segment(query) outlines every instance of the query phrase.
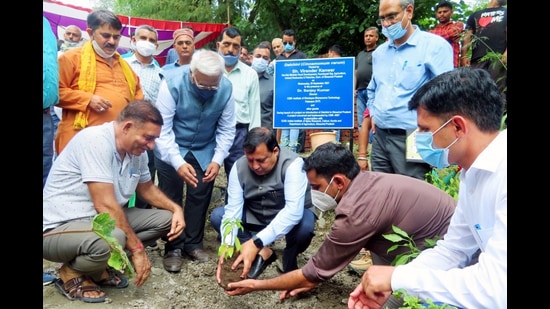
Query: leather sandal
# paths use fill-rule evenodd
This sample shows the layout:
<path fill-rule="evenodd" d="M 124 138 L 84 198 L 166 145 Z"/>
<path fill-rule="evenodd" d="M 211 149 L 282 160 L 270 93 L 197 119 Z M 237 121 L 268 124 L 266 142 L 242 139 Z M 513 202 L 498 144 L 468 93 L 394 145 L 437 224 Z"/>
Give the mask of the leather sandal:
<path fill-rule="evenodd" d="M 126 277 L 120 272 L 111 267 L 107 267 L 106 270 L 109 275 L 107 278 L 102 279 L 98 281 L 93 281 L 97 284 L 102 287 L 103 287 L 126 288 L 129 284 L 129 283 Z"/>
<path fill-rule="evenodd" d="M 56 279 L 54 283 L 56 289 L 64 296 L 71 301 L 78 300 L 89 303 L 95 303 L 104 302 L 106 299 L 105 293 L 100 289 L 100 287 L 94 284 L 92 285 L 82 285 L 86 281 L 93 282 L 91 279 L 84 275 L 82 276 L 71 279 L 64 283 L 60 278 Z M 104 295 L 96 298 L 89 297 L 85 297 L 84 293 L 94 291 L 105 294 Z"/>

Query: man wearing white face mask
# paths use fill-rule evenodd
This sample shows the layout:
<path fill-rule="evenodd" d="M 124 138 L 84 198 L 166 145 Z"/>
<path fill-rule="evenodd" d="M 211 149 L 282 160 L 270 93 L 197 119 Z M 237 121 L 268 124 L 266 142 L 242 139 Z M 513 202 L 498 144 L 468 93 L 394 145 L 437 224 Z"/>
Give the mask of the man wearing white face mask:
<path fill-rule="evenodd" d="M 389 39 L 379 46 L 372 54 L 372 76 L 367 88 L 367 107 L 371 115 L 372 129 L 372 145 L 370 163 L 372 171 L 401 174 L 424 180 L 425 175 L 430 169 L 430 165 L 416 160 L 407 160 L 406 153 L 406 144 L 407 136 L 416 130 L 416 111 L 408 110 L 407 105 L 410 99 L 423 84 L 440 74 L 453 69 L 453 50 L 449 43 L 440 36 L 422 30 L 416 25 L 412 24 L 414 9 L 414 0 L 380 0 L 379 17 L 377 24 L 382 27 L 382 34 Z"/>
<path fill-rule="evenodd" d="M 258 74 L 260 96 L 261 114 L 261 126 L 273 129 L 273 110 L 274 80 L 272 75 L 267 72 L 267 68 L 270 62 L 270 51 L 269 46 L 260 44 L 254 50 L 252 56 L 253 56 L 251 66 Z"/>
<path fill-rule="evenodd" d="M 393 233 L 392 225 L 399 227 L 411 235 L 420 249 L 424 248 L 426 238 L 433 239 L 437 236 L 441 237 L 446 231 L 455 208 L 456 202 L 451 196 L 427 182 L 401 175 L 366 171 L 360 172 L 359 166 L 352 153 L 343 145 L 335 143 L 326 143 L 317 147 L 311 155 L 304 159 L 303 169 L 311 186 L 313 204 L 330 208 L 335 206 L 335 220 L 330 232 L 317 252 L 308 261 L 304 267 L 271 279 L 251 281 L 245 280 L 229 284 L 227 295 L 243 295 L 255 290 L 284 290 L 279 298 L 284 299 L 309 291 L 321 283 L 330 279 L 347 266 L 362 248 L 369 250 L 372 255 L 374 264 L 389 264 L 399 254 L 406 252 L 409 248 L 401 247 L 394 251 L 386 251 L 396 243 L 386 239 L 381 235 Z M 318 199 L 319 193 L 328 197 Z"/>
<path fill-rule="evenodd" d="M 135 46 L 134 53 L 125 59 L 139 77 L 146 100 L 150 100 L 153 104 L 156 102 L 161 82 L 163 78 L 163 71 L 159 66 L 153 56 L 158 46 L 158 33 L 156 29 L 148 25 L 142 25 L 136 28 L 132 41 Z M 156 170 L 154 166 L 154 155 L 153 150 L 147 150 L 148 160 L 148 165 L 153 183 L 155 180 Z M 152 208 L 137 194 L 136 199 L 135 207 L 140 208 Z"/>
<path fill-rule="evenodd" d="M 90 39 L 80 47 L 74 48 L 63 53 L 58 57 L 59 69 L 59 101 L 58 106 L 63 109 L 55 140 L 55 151 L 59 154 L 74 135 L 87 126 L 92 126 L 115 120 L 120 111 L 132 100 L 142 100 L 144 96 L 139 78 L 127 62 L 123 60 L 117 50 L 121 37 L 122 23 L 113 12 L 101 9 L 92 11 L 87 17 L 87 27 L 86 31 Z"/>

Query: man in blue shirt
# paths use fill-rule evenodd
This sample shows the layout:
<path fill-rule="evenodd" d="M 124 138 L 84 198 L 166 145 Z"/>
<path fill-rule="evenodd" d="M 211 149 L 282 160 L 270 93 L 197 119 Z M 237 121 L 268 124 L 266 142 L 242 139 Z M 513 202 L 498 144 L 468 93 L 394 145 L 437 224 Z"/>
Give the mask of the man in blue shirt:
<path fill-rule="evenodd" d="M 148 100 L 154 103 L 156 101 L 160 85 L 163 75 L 162 70 L 156 62 L 153 55 L 156 51 L 158 47 L 158 33 L 156 29 L 149 25 L 140 25 L 136 30 L 132 40 L 135 47 L 133 54 L 125 59 L 139 77 L 146 100 Z M 153 183 L 155 180 L 156 170 L 154 166 L 154 154 L 152 149 L 147 151 L 149 169 Z M 152 208 L 142 198 L 140 195 L 136 195 L 135 207 L 142 208 Z"/>
<path fill-rule="evenodd" d="M 373 73 L 372 78 L 367 88 L 367 107 L 371 113 L 373 135 L 372 139 L 371 162 L 372 171 L 403 174 L 423 180 L 430 167 L 427 163 L 406 159 L 406 144 L 407 136 L 415 131 L 417 126 L 416 111 L 408 109 L 407 104 L 416 91 L 425 83 L 440 74 L 453 69 L 453 52 L 449 43 L 440 36 L 423 31 L 416 25 L 411 23 L 414 11 L 414 0 L 381 0 L 379 10 L 379 18 L 376 23 L 382 27 L 382 33 L 389 39 L 373 52 Z"/>
<path fill-rule="evenodd" d="M 57 40 L 51 28 L 49 21 L 43 16 L 43 187 L 51 168 L 53 159 L 53 132 L 54 128 L 53 121 L 50 111 L 51 106 L 53 106 L 59 102 L 59 77 L 57 57 Z"/>
<path fill-rule="evenodd" d="M 54 151 L 53 150 L 54 126 L 52 115 L 50 113 L 50 108 L 59 102 L 59 80 L 57 56 L 57 40 L 52 31 L 50 24 L 47 19 L 43 16 L 43 186 L 44 186 L 48 175 L 52 165 Z M 43 285 L 52 283 L 55 277 L 43 271 Z"/>

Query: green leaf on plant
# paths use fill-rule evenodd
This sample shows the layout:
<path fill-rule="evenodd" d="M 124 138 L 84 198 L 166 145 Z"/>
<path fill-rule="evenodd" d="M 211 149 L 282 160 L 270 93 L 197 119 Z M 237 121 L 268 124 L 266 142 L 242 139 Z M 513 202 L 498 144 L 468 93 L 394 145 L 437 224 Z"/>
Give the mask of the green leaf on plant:
<path fill-rule="evenodd" d="M 111 250 L 111 254 L 107 264 L 115 269 L 123 272 L 128 278 L 132 278 L 135 274 L 135 270 L 130 262 L 126 253 L 116 238 L 114 238 L 111 234 L 115 227 L 115 220 L 110 217 L 109 213 L 101 213 L 96 215 L 92 221 L 92 229 L 96 234 L 107 242 Z"/>

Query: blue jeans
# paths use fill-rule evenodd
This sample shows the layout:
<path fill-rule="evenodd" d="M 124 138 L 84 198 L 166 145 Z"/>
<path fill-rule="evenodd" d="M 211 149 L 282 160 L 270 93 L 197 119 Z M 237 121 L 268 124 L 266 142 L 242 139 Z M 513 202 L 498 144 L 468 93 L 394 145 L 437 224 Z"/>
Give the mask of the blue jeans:
<path fill-rule="evenodd" d="M 315 220 L 315 214 L 308 209 L 304 209 L 302 220 L 289 231 L 285 236 L 286 246 L 283 252 L 283 269 L 285 273 L 293 270 L 298 269 L 297 260 L 297 256 L 308 248 L 314 235 Z M 258 232 L 267 227 L 265 226 L 251 224 L 247 224 L 243 215 L 242 222 L 244 229 L 243 231 L 239 230 L 237 236 L 242 243 L 245 242 Z M 212 226 L 216 231 L 221 239 L 221 235 L 220 230 L 225 208 L 221 206 L 213 210 L 210 217 L 210 222 Z M 247 212 L 243 210 L 243 214 Z"/>
<path fill-rule="evenodd" d="M 281 132 L 280 142 L 280 146 L 292 150 L 293 152 L 297 152 L 299 129 L 282 129 Z"/>
<path fill-rule="evenodd" d="M 48 108 L 47 111 L 43 111 L 43 188 L 45 183 L 53 162 L 53 150 L 54 146 L 53 142 L 54 136 L 53 132 L 54 128 L 52 117 Z"/>
<path fill-rule="evenodd" d="M 367 89 L 357 90 L 356 107 L 357 105 L 357 125 L 358 129 L 360 129 L 362 124 L 363 118 L 363 114 L 366 107 L 367 101 L 368 100 L 367 93 Z"/>

